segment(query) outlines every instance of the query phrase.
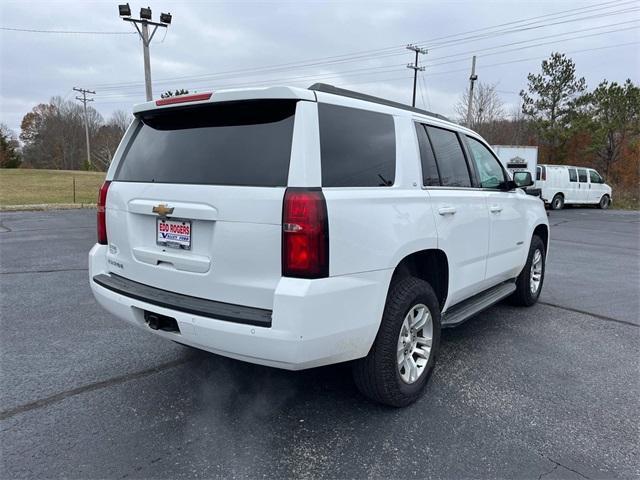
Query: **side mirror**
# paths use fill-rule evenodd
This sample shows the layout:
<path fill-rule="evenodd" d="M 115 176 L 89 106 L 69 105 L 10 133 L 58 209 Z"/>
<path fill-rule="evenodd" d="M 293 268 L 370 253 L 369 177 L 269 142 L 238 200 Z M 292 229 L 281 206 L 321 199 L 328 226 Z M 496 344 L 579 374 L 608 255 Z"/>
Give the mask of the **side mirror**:
<path fill-rule="evenodd" d="M 516 187 L 521 188 L 532 186 L 534 185 L 530 171 L 516 171 L 513 176 L 513 181 Z"/>

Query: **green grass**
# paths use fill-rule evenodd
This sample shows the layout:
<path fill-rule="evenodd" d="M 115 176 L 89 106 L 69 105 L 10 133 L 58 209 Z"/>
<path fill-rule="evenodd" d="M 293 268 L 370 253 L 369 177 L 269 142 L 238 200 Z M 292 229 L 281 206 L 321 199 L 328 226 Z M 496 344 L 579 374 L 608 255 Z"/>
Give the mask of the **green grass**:
<path fill-rule="evenodd" d="M 0 206 L 13 205 L 53 204 L 74 203 L 73 183 L 75 178 L 75 203 L 96 203 L 98 189 L 104 180 L 105 172 L 68 171 L 60 170 L 16 169 L 0 169 Z"/>

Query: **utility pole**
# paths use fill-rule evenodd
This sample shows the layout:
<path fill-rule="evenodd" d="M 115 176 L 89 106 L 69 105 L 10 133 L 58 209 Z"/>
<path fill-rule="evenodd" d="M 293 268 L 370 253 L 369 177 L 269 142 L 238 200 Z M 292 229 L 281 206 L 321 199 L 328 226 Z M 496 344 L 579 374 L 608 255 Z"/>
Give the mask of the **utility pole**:
<path fill-rule="evenodd" d="M 130 22 L 134 25 L 142 41 L 143 47 L 144 72 L 145 76 L 145 84 L 146 100 L 149 101 L 153 100 L 152 91 L 151 72 L 149 48 L 150 43 L 159 27 L 167 28 L 172 21 L 172 17 L 170 13 L 161 13 L 160 18 L 160 23 L 151 21 L 152 13 L 150 7 L 140 9 L 140 19 L 131 18 L 131 10 L 128 3 L 123 5 L 119 5 L 119 14 L 122 20 Z M 149 25 L 155 27 L 149 36 Z"/>
<path fill-rule="evenodd" d="M 75 96 L 76 99 L 83 103 L 84 112 L 86 141 L 87 157 L 87 165 L 92 166 L 91 158 L 90 153 L 90 142 L 88 125 L 87 102 L 95 101 L 91 98 L 87 98 L 87 94 L 94 94 L 97 92 L 81 88 L 73 87 L 73 90 L 81 93 L 83 97 Z"/>
<path fill-rule="evenodd" d="M 472 116 L 472 108 L 473 100 L 474 84 L 478 77 L 475 73 L 476 59 L 475 54 L 472 58 L 472 68 L 470 78 L 469 76 L 470 82 L 467 113 L 467 119 L 466 123 L 468 128 L 471 128 Z"/>
<path fill-rule="evenodd" d="M 418 71 L 424 71 L 426 67 L 419 67 L 419 54 L 427 54 L 429 50 L 420 48 L 413 44 L 408 44 L 406 48 L 415 52 L 415 64 L 408 64 L 407 67 L 414 70 L 413 89 L 412 102 L 412 106 L 415 107 L 416 96 L 417 80 L 417 75 Z"/>

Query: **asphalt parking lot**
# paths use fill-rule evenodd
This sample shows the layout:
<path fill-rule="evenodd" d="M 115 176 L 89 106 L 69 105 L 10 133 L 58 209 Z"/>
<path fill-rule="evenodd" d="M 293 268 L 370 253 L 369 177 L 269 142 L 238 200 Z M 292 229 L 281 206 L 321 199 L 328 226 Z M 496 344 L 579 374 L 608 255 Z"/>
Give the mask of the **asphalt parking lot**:
<path fill-rule="evenodd" d="M 640 476 L 640 212 L 569 209 L 550 213 L 552 245 L 541 303 L 526 310 L 499 304 L 456 329 L 444 331 L 439 363 L 423 399 L 402 411 L 371 404 L 358 394 L 344 365 L 299 372 L 287 372 L 247 364 L 191 350 L 157 338 L 107 315 L 91 297 L 87 275 L 87 253 L 95 240 L 94 211 L 22 212 L 0 214 L 1 397 L 0 402 L 0 478 L 181 478 L 185 477 L 296 478 L 636 478 Z"/>

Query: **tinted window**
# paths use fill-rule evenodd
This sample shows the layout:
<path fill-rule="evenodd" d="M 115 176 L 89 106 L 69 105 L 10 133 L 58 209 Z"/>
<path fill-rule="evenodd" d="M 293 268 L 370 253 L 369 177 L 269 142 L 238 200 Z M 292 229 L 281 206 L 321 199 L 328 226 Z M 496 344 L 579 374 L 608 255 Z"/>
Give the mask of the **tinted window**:
<path fill-rule="evenodd" d="M 577 182 L 577 174 L 575 169 L 568 169 L 570 182 Z"/>
<path fill-rule="evenodd" d="M 505 180 L 505 175 L 501 165 L 498 160 L 484 144 L 471 137 L 467 137 L 469 148 L 474 160 L 482 188 L 498 188 Z"/>
<path fill-rule="evenodd" d="M 537 167 L 536 170 L 536 180 L 540 180 L 541 178 L 541 167 Z"/>
<path fill-rule="evenodd" d="M 433 146 L 440 175 L 441 184 L 444 186 L 467 187 L 471 186 L 470 176 L 462 148 L 459 141 L 456 133 L 451 131 L 429 126 L 427 130 Z"/>
<path fill-rule="evenodd" d="M 126 150 L 115 177 L 119 181 L 258 186 L 286 186 L 291 148 L 296 101 L 260 101 L 228 102 L 195 107 L 152 111 L 140 116 L 142 121 Z"/>
<path fill-rule="evenodd" d="M 587 171 L 584 169 L 578 169 L 578 172 L 579 182 L 587 182 Z"/>
<path fill-rule="evenodd" d="M 326 187 L 358 186 L 363 187 L 392 185 L 395 179 L 395 134 L 393 117 L 385 114 L 325 104 L 318 104 L 319 117 L 322 179 L 322 185 Z"/>
<path fill-rule="evenodd" d="M 593 170 L 589 170 L 590 178 L 591 183 L 603 183 L 603 181 L 599 174 L 595 171 Z"/>
<path fill-rule="evenodd" d="M 428 186 L 440 186 L 440 180 L 433 150 L 425 129 L 425 126 L 420 124 L 416 124 L 416 129 L 418 138 L 422 167 L 423 185 Z"/>

